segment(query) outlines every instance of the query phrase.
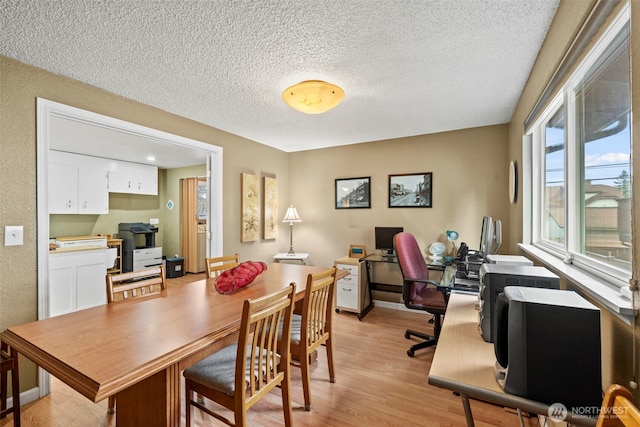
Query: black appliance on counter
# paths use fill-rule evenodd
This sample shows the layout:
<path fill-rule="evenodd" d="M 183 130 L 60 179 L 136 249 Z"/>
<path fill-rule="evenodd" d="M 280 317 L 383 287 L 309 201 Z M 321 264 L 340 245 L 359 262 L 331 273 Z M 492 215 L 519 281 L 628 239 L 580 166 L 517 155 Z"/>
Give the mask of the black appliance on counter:
<path fill-rule="evenodd" d="M 162 247 L 155 247 L 155 238 L 159 228 L 150 224 L 137 222 L 135 223 L 120 223 L 118 235 L 123 241 L 122 251 L 123 271 L 127 272 L 140 270 L 162 264 Z"/>

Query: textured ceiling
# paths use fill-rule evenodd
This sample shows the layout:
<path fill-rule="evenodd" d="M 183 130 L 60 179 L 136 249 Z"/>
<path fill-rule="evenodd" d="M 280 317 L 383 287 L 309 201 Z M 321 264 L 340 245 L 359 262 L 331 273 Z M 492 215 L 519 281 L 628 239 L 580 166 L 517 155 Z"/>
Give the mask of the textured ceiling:
<path fill-rule="evenodd" d="M 253 140 L 289 152 L 504 123 L 509 121 L 560 0 L 281 0 L 261 1 L 105 0 L 0 0 L 0 54 Z M 281 98 L 282 91 L 293 83 L 310 79 L 327 80 L 344 88 L 345 100 L 333 110 L 321 115 L 307 115 L 290 109 Z"/>

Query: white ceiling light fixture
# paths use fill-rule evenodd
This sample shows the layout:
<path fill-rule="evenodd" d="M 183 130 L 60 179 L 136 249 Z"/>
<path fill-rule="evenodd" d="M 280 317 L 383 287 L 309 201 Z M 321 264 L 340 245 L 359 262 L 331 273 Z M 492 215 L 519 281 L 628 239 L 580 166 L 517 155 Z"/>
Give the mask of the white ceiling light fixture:
<path fill-rule="evenodd" d="M 324 81 L 314 80 L 307 80 L 288 87 L 282 94 L 283 99 L 290 107 L 307 114 L 320 114 L 328 111 L 334 108 L 341 102 L 345 95 L 343 89 L 333 84 Z"/>

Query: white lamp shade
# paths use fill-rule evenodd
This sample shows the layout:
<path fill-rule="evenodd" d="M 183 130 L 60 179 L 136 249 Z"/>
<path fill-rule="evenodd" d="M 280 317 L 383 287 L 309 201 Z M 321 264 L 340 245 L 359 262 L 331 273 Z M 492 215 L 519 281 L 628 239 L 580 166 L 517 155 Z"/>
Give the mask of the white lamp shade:
<path fill-rule="evenodd" d="M 291 223 L 296 222 L 301 222 L 301 219 L 296 209 L 292 204 L 287 210 L 285 216 L 283 220 L 283 222 L 287 222 Z"/>

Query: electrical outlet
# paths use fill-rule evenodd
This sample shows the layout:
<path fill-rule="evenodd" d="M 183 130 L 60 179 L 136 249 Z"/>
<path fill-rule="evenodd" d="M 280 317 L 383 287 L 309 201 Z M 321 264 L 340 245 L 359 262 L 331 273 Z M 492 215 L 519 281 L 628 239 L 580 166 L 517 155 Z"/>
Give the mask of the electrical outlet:
<path fill-rule="evenodd" d="M 158 225 L 159 223 L 159 219 L 157 218 L 150 218 L 150 224 L 153 225 Z"/>
<path fill-rule="evenodd" d="M 5 246 L 18 246 L 23 245 L 23 226 L 5 226 Z"/>

